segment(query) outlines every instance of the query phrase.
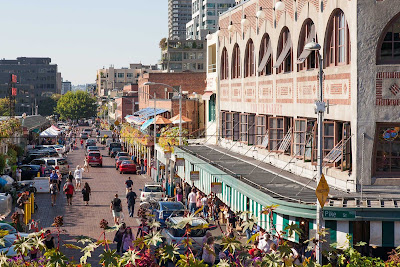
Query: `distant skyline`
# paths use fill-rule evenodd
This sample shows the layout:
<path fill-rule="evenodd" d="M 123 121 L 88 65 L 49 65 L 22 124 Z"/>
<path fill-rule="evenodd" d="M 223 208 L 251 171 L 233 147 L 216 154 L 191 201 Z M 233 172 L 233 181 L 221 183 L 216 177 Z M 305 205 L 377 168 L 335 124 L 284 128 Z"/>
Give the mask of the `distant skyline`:
<path fill-rule="evenodd" d="M 133 0 L 122 0 L 113 2 L 103 0 L 65 1 L 43 0 L 20 0 L 18 1 L 2 1 L 0 5 L 2 12 L 0 19 L 0 58 L 13 59 L 20 57 L 50 57 L 53 64 L 58 64 L 58 69 L 64 79 L 70 81 L 75 85 L 95 82 L 97 69 L 113 65 L 117 68 L 126 67 L 131 63 L 156 64 L 160 58 L 160 50 L 158 46 L 160 39 L 168 35 L 168 0 L 141 1 Z"/>

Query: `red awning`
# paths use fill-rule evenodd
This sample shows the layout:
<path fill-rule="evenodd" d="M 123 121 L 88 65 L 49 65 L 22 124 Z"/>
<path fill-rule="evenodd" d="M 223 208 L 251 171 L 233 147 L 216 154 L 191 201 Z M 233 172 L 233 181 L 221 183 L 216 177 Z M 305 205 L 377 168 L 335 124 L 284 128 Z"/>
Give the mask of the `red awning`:
<path fill-rule="evenodd" d="M 211 96 L 215 93 L 212 92 L 206 92 L 202 95 L 202 99 L 204 100 L 208 100 L 209 101 Z"/>

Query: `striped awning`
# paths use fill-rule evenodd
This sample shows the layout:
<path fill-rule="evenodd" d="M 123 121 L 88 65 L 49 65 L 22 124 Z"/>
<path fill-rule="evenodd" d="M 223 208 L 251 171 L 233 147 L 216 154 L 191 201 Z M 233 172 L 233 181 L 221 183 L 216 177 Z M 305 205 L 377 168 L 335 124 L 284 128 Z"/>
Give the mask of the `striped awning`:
<path fill-rule="evenodd" d="M 137 125 L 142 125 L 145 121 L 145 120 L 139 117 L 131 115 L 127 115 L 125 118 L 125 120 L 129 123 L 133 123 Z"/>
<path fill-rule="evenodd" d="M 385 247 L 396 247 L 400 246 L 400 221 L 370 221 L 370 246 Z"/>
<path fill-rule="evenodd" d="M 161 114 L 168 111 L 169 110 L 156 108 L 154 112 L 154 108 L 144 108 L 134 113 L 133 115 L 138 116 L 143 118 L 147 118 L 155 115 L 153 114 L 156 113 L 156 115 Z"/>

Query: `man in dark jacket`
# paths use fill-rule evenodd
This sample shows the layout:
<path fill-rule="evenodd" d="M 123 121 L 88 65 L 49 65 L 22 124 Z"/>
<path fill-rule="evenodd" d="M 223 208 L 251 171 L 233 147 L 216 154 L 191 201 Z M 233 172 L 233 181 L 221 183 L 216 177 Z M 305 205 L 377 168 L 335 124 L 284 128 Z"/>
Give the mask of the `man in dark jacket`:
<path fill-rule="evenodd" d="M 132 187 L 130 187 L 126 196 L 127 200 L 128 209 L 129 215 L 129 217 L 133 217 L 134 213 L 134 209 L 135 203 L 137 197 L 136 193 L 132 191 Z"/>

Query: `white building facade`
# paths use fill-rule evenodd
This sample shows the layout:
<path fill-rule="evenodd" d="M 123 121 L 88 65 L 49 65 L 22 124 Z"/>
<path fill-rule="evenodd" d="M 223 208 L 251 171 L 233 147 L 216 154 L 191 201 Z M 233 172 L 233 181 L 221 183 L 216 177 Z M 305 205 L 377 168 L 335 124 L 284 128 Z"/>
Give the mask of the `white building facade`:
<path fill-rule="evenodd" d="M 323 96 L 329 107 L 324 118 L 323 142 L 324 174 L 331 186 L 349 191 L 359 191 L 361 186 L 380 185 L 400 185 L 400 123 L 399 118 L 400 104 L 400 6 L 396 0 L 370 1 L 364 0 L 358 1 L 338 0 L 311 1 L 301 0 L 297 1 L 283 0 L 286 8 L 282 11 L 274 10 L 275 1 L 249 0 L 220 15 L 216 60 L 216 71 L 208 71 L 207 82 L 207 91 L 216 93 L 217 114 L 208 134 L 212 135 L 212 129 L 219 129 L 218 144 L 226 148 L 269 163 L 298 175 L 312 179 L 316 177 L 317 126 L 314 105 L 318 92 L 318 58 L 315 52 L 309 53 L 304 50 L 304 45 L 314 39 L 322 46 L 321 53 L 323 59 Z M 209 54 L 213 45 L 210 39 L 208 46 Z M 261 7 L 263 16 L 255 16 Z M 207 62 L 208 67 L 214 65 Z"/>

